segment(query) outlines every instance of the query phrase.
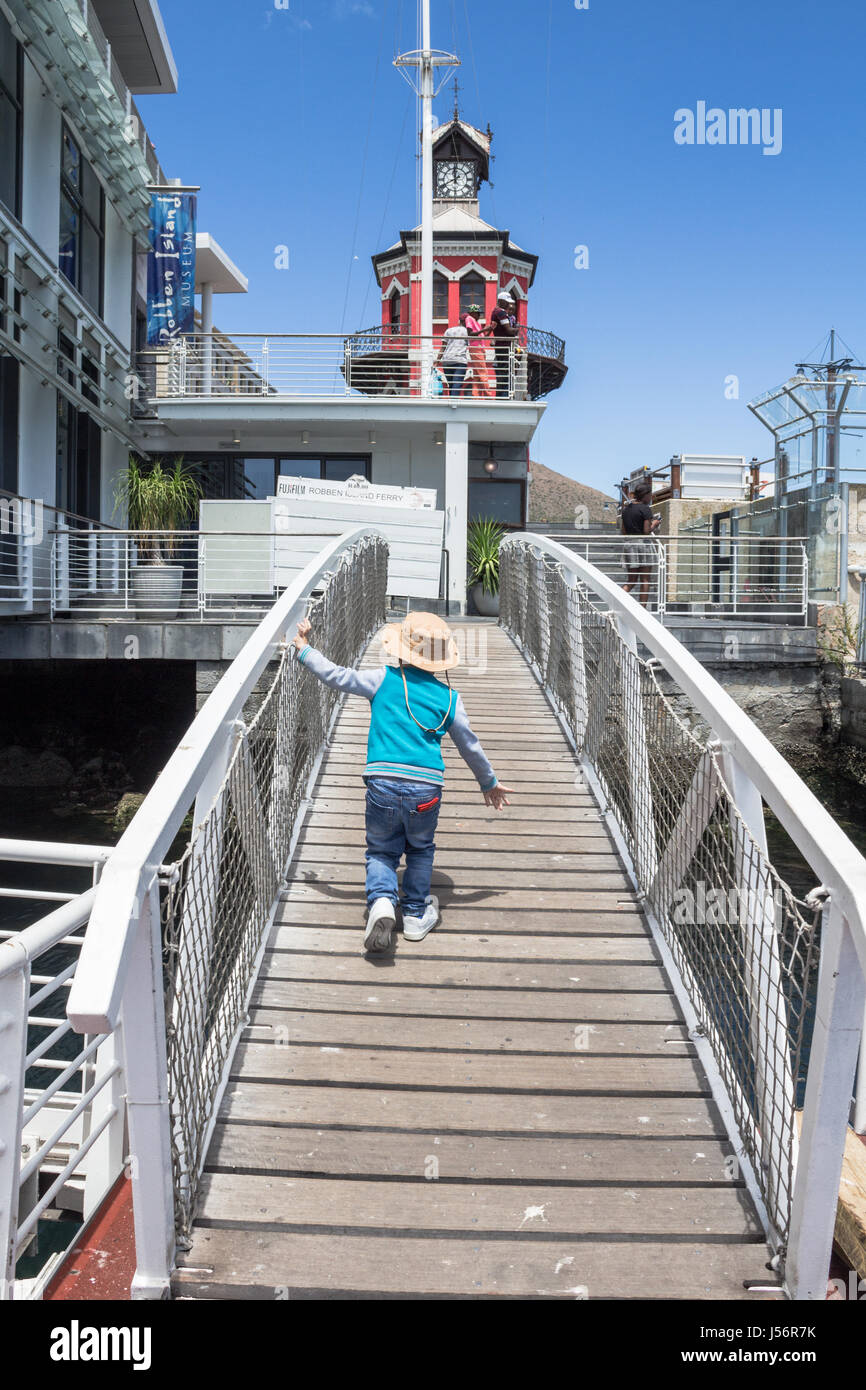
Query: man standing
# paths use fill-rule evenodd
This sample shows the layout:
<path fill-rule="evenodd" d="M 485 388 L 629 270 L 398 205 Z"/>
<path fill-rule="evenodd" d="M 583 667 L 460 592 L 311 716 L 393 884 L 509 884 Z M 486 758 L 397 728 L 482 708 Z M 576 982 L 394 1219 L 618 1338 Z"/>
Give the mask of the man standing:
<path fill-rule="evenodd" d="M 517 325 L 514 313 L 514 300 L 508 292 L 500 291 L 497 298 L 497 306 L 491 314 L 491 331 L 494 342 L 496 389 L 496 397 L 507 397 L 509 393 L 509 367 L 511 355 L 511 346 L 517 335 Z"/>
<path fill-rule="evenodd" d="M 641 479 L 631 492 L 631 498 L 622 508 L 621 520 L 622 532 L 627 539 L 624 548 L 624 561 L 627 573 L 627 580 L 623 587 L 629 593 L 637 586 L 636 598 L 645 607 L 648 599 L 652 561 L 652 549 L 649 543 L 651 535 L 655 532 L 660 524 L 660 518 L 654 517 L 651 506 L 652 490 L 652 481 Z"/>

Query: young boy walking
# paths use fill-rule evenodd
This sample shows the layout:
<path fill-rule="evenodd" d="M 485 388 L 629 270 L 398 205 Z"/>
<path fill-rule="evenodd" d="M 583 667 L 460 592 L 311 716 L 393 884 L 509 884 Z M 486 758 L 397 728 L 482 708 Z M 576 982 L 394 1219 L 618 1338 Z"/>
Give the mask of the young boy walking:
<path fill-rule="evenodd" d="M 368 914 L 363 947 L 373 953 L 389 949 L 398 900 L 397 867 L 405 853 L 401 908 L 404 939 L 420 942 L 439 922 L 439 901 L 430 891 L 435 846 L 434 841 L 445 779 L 441 740 L 448 733 L 477 779 L 486 804 L 500 810 L 507 804 L 511 788 L 501 786 L 472 728 L 459 694 L 436 676 L 451 670 L 460 662 L 456 643 L 445 621 L 430 613 L 411 613 L 399 624 L 388 624 L 380 635 L 384 649 L 399 664 L 361 671 L 333 664 L 306 641 L 312 625 L 306 619 L 299 623 L 294 644 L 304 667 L 329 687 L 370 700 L 371 716 L 364 780 L 366 784 L 366 895 Z"/>

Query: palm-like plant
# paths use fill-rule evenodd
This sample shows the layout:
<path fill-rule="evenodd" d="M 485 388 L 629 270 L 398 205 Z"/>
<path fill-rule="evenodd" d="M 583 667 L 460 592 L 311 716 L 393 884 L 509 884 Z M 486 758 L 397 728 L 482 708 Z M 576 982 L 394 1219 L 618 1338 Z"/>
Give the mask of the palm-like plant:
<path fill-rule="evenodd" d="M 469 523 L 467 539 L 467 557 L 470 570 L 470 585 L 481 583 L 484 594 L 496 595 L 499 591 L 499 547 L 507 528 L 500 523 L 490 518 L 476 519 Z"/>
<path fill-rule="evenodd" d="M 129 529 L 145 532 L 176 532 L 186 521 L 194 519 L 202 489 L 191 466 L 184 465 L 182 456 L 175 457 L 171 468 L 166 468 L 160 458 L 145 467 L 134 455 L 130 455 L 127 468 L 118 480 L 115 489 L 115 510 L 126 508 Z M 163 535 L 140 542 L 139 551 L 141 558 L 156 564 L 163 564 L 173 559 L 177 543 L 173 535 Z"/>

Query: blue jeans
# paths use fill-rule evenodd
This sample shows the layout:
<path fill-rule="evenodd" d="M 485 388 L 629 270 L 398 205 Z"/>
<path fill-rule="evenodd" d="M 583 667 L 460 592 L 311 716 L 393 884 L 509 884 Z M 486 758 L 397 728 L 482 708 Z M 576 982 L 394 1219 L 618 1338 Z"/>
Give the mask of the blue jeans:
<path fill-rule="evenodd" d="M 366 800 L 366 897 L 369 908 L 377 898 L 387 897 L 396 907 L 398 900 L 397 868 L 401 858 L 405 853 L 406 865 L 403 879 L 401 908 L 405 915 L 423 916 L 430 887 L 435 849 L 434 838 L 441 804 L 442 786 L 405 779 L 368 778 Z"/>
<path fill-rule="evenodd" d="M 448 382 L 449 396 L 459 396 L 462 392 L 463 383 L 466 373 L 468 367 L 468 363 L 459 363 L 451 364 L 445 363 L 442 368 Z"/>

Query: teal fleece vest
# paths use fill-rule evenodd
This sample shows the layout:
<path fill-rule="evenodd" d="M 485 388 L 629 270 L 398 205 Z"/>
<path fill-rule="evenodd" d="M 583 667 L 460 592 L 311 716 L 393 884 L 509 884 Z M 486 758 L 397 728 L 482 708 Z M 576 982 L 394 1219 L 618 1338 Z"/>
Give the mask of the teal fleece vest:
<path fill-rule="evenodd" d="M 371 702 L 371 719 L 364 777 L 389 777 L 428 781 L 438 784 L 444 783 L 444 763 L 441 750 L 441 741 L 453 722 L 458 696 L 432 674 L 411 666 L 405 666 L 406 690 L 400 669 L 388 667 L 383 681 Z M 413 716 L 413 720 L 406 706 L 406 692 Z"/>

